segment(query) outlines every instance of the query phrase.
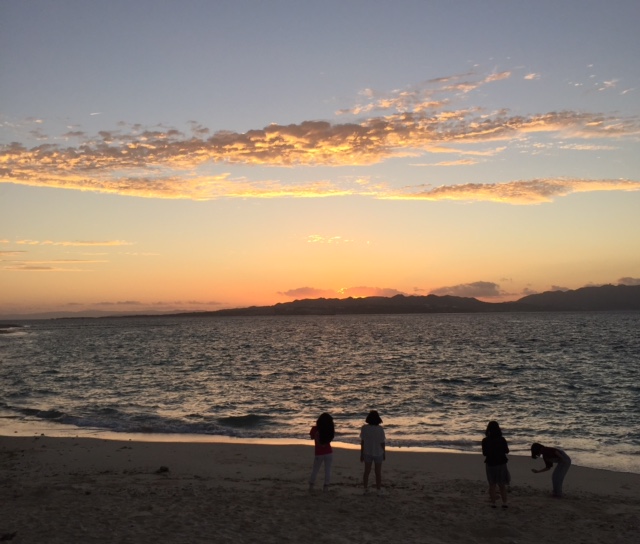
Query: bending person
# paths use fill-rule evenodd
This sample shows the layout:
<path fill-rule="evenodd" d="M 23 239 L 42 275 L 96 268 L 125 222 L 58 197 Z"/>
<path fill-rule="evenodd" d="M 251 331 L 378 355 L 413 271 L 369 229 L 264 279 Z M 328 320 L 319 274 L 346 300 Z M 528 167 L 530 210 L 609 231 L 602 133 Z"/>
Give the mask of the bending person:
<path fill-rule="evenodd" d="M 554 464 L 557 464 L 552 476 L 553 491 L 552 496 L 561 499 L 563 492 L 562 488 L 564 479 L 571 465 L 571 459 L 562 449 L 555 447 L 546 447 L 538 443 L 533 443 L 531 447 L 531 454 L 533 459 L 537 459 L 541 455 L 545 463 L 545 467 L 538 470 L 532 468 L 532 473 L 539 473 L 548 471 L 552 469 Z"/>

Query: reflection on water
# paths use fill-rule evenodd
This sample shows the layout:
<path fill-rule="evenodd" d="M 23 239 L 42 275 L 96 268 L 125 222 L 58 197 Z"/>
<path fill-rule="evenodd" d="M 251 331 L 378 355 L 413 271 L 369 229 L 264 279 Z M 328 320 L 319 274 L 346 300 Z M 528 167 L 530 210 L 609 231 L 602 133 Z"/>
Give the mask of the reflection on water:
<path fill-rule="evenodd" d="M 565 447 L 576 461 L 584 459 L 597 466 L 640 467 L 640 334 L 640 313 L 468 314 L 226 318 L 149 318 L 42 321 L 20 331 L 21 336 L 7 334 L 0 336 L 0 407 L 24 419 L 45 420 L 121 432 L 190 434 L 272 438 L 305 438 L 310 424 L 321 411 L 330 411 L 336 419 L 339 441 L 355 444 L 363 416 L 373 407 L 381 412 L 391 445 L 434 447 L 476 451 L 487 421 L 498 418 L 516 452 L 525 453 L 532 440 Z"/>

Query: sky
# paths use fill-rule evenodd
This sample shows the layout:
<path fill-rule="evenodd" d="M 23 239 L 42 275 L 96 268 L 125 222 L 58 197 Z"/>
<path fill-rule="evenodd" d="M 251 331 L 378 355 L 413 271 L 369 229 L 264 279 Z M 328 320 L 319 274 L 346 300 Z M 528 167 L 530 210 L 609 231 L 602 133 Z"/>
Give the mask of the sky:
<path fill-rule="evenodd" d="M 57 312 L 161 312 L 211 310 L 286 302 L 302 298 L 450 294 L 498 303 L 545 291 L 606 284 L 640 285 L 640 3 L 636 0 L 507 1 L 443 0 L 208 1 L 116 0 L 0 0 L 0 317 Z"/>

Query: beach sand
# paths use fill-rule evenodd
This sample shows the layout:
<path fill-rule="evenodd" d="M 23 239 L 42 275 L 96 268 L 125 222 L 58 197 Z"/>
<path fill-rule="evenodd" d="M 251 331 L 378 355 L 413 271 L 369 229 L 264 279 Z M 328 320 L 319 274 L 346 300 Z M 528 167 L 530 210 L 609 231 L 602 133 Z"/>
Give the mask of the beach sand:
<path fill-rule="evenodd" d="M 427 542 L 432 543 L 637 543 L 640 533 L 640 475 L 599 470 L 573 466 L 565 481 L 565 499 L 551 499 L 551 473 L 532 474 L 531 467 L 542 468 L 542 462 L 516 456 L 509 457 L 512 482 L 508 510 L 490 508 L 482 455 L 389 451 L 383 467 L 384 495 L 363 494 L 358 450 L 335 447 L 332 487 L 328 493 L 322 492 L 322 470 L 317 485 L 320 490 L 310 493 L 307 484 L 313 460 L 313 445 L 277 445 L 224 443 L 154 442 L 89 438 L 0 436 L 0 540 L 21 544 L 74 543 L 303 543 Z"/>

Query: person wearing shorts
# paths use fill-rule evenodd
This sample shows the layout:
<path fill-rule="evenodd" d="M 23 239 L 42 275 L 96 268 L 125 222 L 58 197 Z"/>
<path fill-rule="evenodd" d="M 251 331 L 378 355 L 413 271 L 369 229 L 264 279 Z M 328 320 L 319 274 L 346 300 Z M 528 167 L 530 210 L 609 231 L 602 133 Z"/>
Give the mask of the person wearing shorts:
<path fill-rule="evenodd" d="M 361 452 L 360 459 L 364 464 L 363 485 L 365 494 L 368 492 L 368 482 L 372 464 L 375 468 L 376 488 L 379 494 L 381 491 L 381 472 L 382 462 L 386 459 L 385 444 L 386 439 L 384 430 L 381 425 L 382 421 L 377 411 L 371 410 L 365 420 L 366 424 L 362 426 L 360 434 L 361 444 Z"/>
<path fill-rule="evenodd" d="M 500 494 L 502 501 L 502 507 L 507 509 L 507 491 L 506 486 L 510 484 L 510 474 L 507 466 L 509 449 L 506 439 L 502 436 L 502 431 L 499 425 L 496 421 L 490 421 L 485 432 L 485 437 L 482 441 L 482 452 L 485 457 L 486 474 L 489 485 L 489 493 L 492 508 L 496 508 L 496 503 L 497 497 L 496 488 L 500 489 Z"/>

